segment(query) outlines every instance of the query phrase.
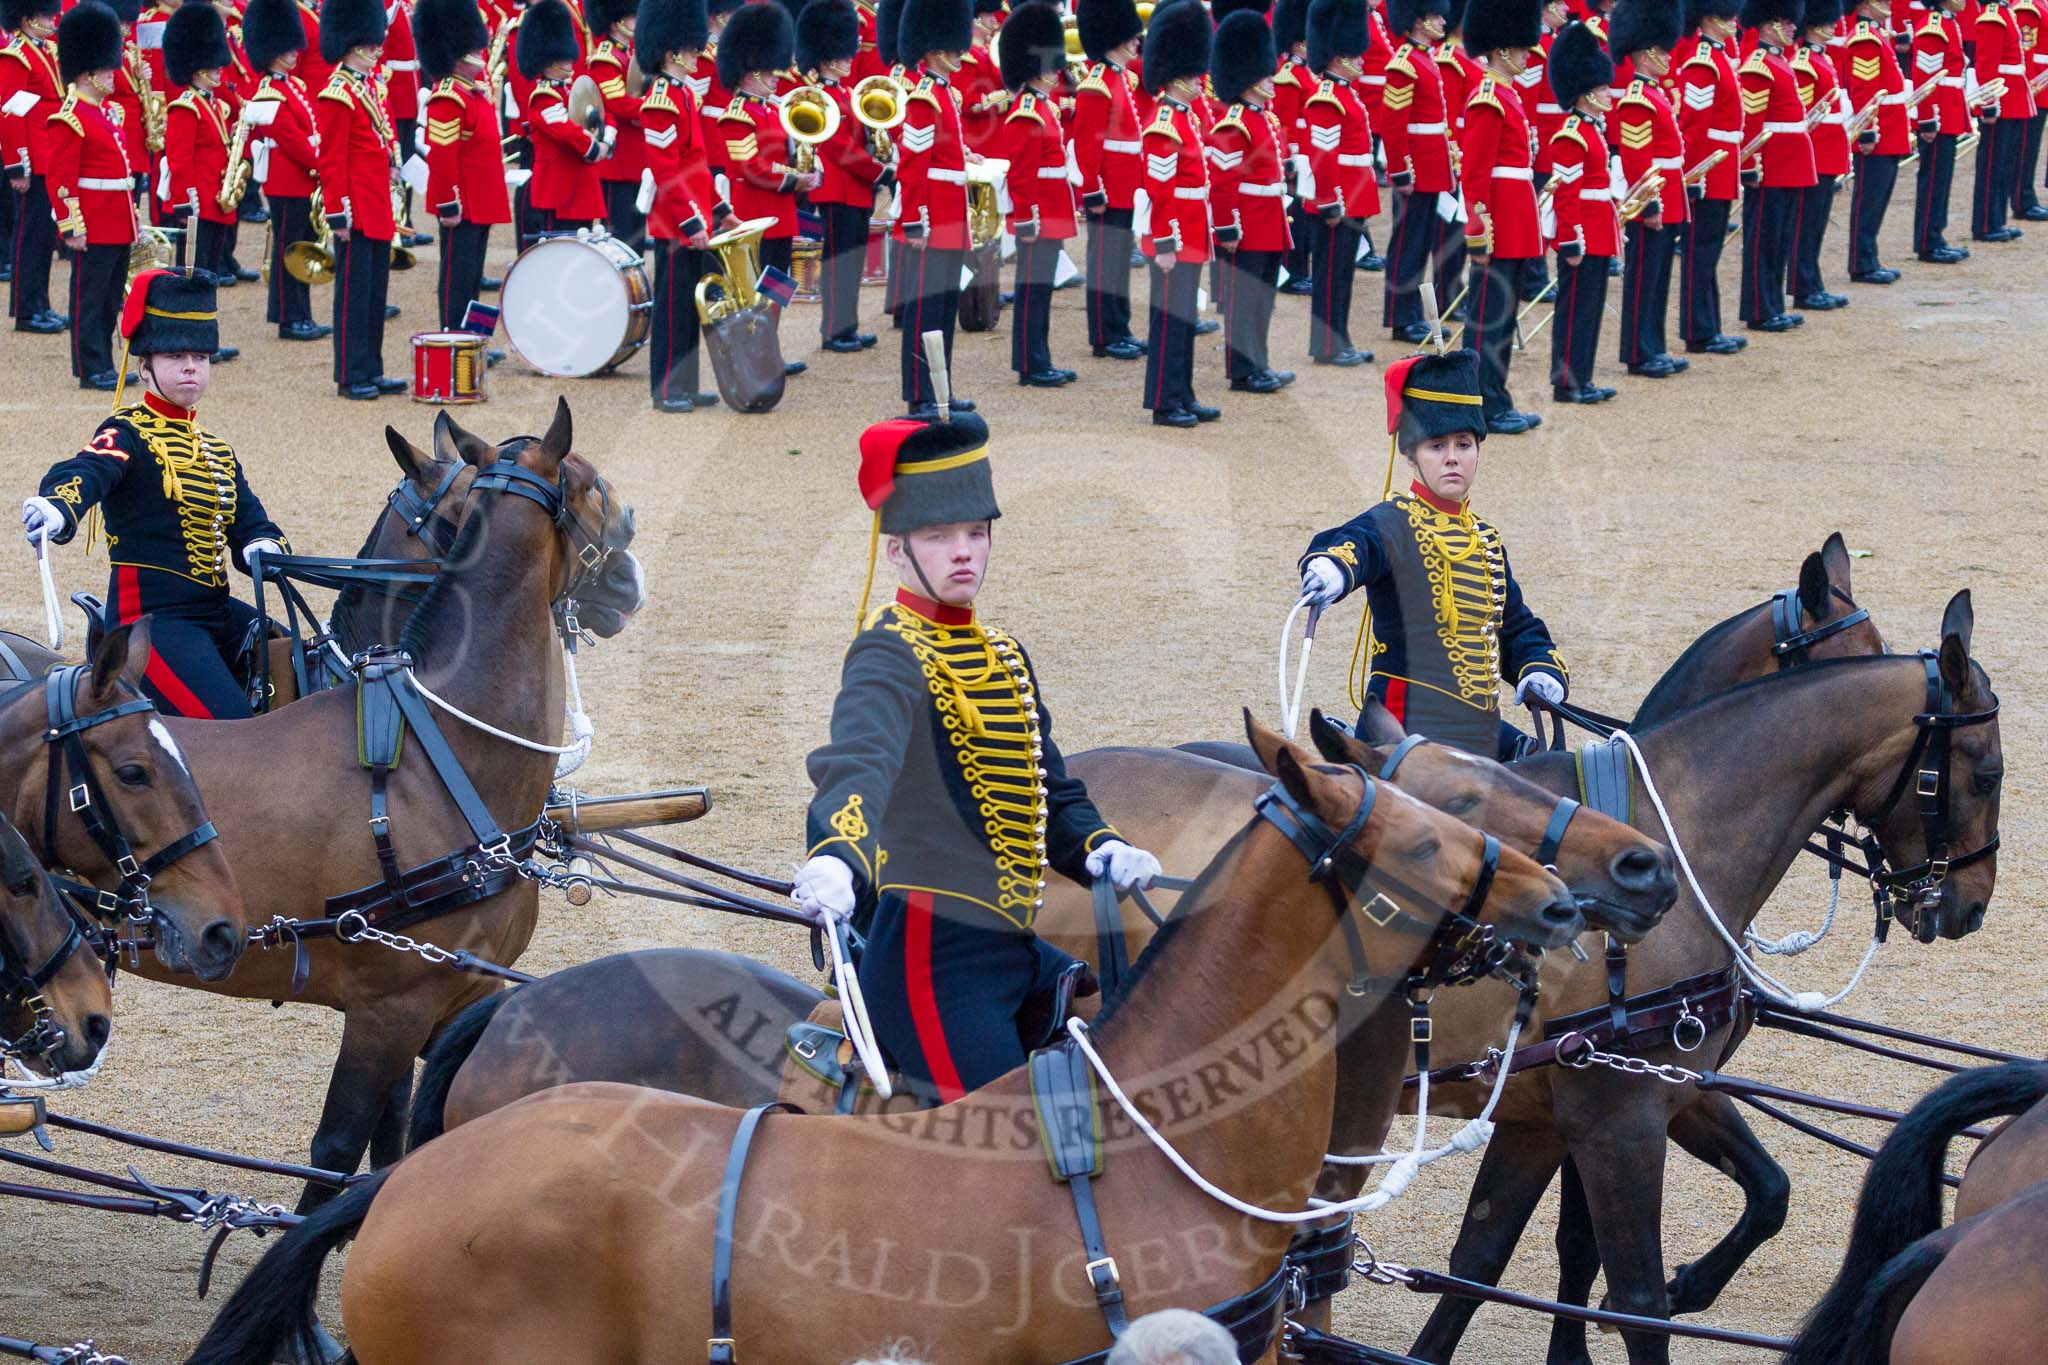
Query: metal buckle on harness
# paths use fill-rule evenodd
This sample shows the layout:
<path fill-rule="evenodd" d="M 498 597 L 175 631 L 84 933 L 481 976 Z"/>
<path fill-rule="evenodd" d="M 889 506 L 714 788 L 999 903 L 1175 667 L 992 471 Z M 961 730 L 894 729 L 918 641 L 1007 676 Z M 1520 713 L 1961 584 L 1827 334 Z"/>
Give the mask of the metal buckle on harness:
<path fill-rule="evenodd" d="M 737 1362 L 736 1340 L 732 1338 L 707 1338 L 707 1358 L 717 1360 L 721 1349 L 725 1352 L 725 1359 Z"/>
<path fill-rule="evenodd" d="M 1928 861 L 1928 873 L 1922 884 L 1931 887 L 1937 887 L 1946 879 L 1950 864 L 1946 857 L 1932 858 Z"/>
<path fill-rule="evenodd" d="M 145 885 L 147 880 L 143 875 L 140 867 L 133 855 L 129 854 L 121 857 L 116 863 L 116 868 L 127 881 L 142 881 Z"/>
<path fill-rule="evenodd" d="M 112 917 L 121 913 L 123 902 L 118 892 L 100 890 L 95 897 L 95 911 L 103 917 Z"/>
<path fill-rule="evenodd" d="M 354 942 L 369 926 L 366 916 L 357 910 L 348 910 L 335 919 L 334 932 L 337 939 L 343 942 Z"/>
<path fill-rule="evenodd" d="M 1419 1044 L 1430 1043 L 1433 1039 L 1433 1020 L 1427 1016 L 1416 1016 L 1411 1019 L 1411 1042 Z"/>
<path fill-rule="evenodd" d="M 1385 927 L 1399 912 L 1399 906 L 1383 893 L 1376 892 L 1372 900 L 1360 906 L 1360 912 L 1377 927 Z M 1375 914 L 1376 909 L 1384 905 L 1384 912 Z"/>
<path fill-rule="evenodd" d="M 1922 797 L 1933 797 L 1938 795 L 1942 775 L 1940 769 L 1917 769 L 1916 794 Z"/>
<path fill-rule="evenodd" d="M 1584 1069 L 1590 1066 L 1592 1055 L 1595 1049 L 1591 1040 L 1581 1033 L 1574 1031 L 1565 1035 L 1558 1040 L 1554 1055 L 1560 1064 L 1576 1069 Z"/>
<path fill-rule="evenodd" d="M 1119 1293 L 1121 1289 L 1120 1276 L 1114 1257 L 1106 1256 L 1088 1262 L 1084 1267 L 1084 1273 L 1088 1280 L 1092 1291 L 1099 1296 L 1104 1293 L 1104 1286 Z M 1106 1281 L 1097 1279 L 1097 1271 L 1106 1271 Z"/>
<path fill-rule="evenodd" d="M 86 783 L 81 783 L 71 788 L 68 794 L 69 810 L 74 813 L 85 810 L 91 803 L 90 791 Z"/>
<path fill-rule="evenodd" d="M 373 839 L 383 839 L 388 837 L 390 822 L 388 815 L 381 814 L 370 817 L 367 822 Z"/>

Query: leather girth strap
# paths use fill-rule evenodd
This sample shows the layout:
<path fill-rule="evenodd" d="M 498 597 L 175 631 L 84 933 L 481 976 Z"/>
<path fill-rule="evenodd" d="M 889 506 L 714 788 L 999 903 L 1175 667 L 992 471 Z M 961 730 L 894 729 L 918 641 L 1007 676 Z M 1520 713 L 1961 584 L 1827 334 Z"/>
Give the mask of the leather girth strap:
<path fill-rule="evenodd" d="M 1108 1252 L 1092 1190 L 1092 1182 L 1103 1170 L 1103 1139 L 1093 1071 L 1071 1040 L 1032 1054 L 1027 1065 L 1043 1148 L 1055 1179 L 1068 1185 L 1087 1259 L 1084 1272 L 1113 1339 L 1120 1339 L 1130 1326 L 1116 1262 Z"/>
<path fill-rule="evenodd" d="M 733 1324 L 731 1289 L 734 1235 L 740 1190 L 750 1148 L 762 1118 L 770 1112 L 795 1112 L 793 1106 L 772 1102 L 752 1108 L 745 1112 L 736 1130 L 723 1175 L 716 1216 L 712 1273 L 712 1333 L 707 1342 L 707 1365 L 735 1365 L 738 1359 Z"/>
<path fill-rule="evenodd" d="M 1130 970 L 1127 942 L 1118 898 L 1114 885 L 1108 875 L 1093 878 L 1091 885 L 1092 904 L 1097 943 L 1097 972 L 1101 990 L 1105 998 L 1119 991 Z"/>

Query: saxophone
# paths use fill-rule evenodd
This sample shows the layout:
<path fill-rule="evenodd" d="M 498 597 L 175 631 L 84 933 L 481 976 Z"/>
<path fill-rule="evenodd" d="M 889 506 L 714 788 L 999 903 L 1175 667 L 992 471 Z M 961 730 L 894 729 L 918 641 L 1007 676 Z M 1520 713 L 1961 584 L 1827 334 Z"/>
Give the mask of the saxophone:
<path fill-rule="evenodd" d="M 153 88 L 147 65 L 140 48 L 131 43 L 126 49 L 127 74 L 139 98 L 147 150 L 153 154 L 164 151 L 167 105 L 164 95 Z"/>
<path fill-rule="evenodd" d="M 233 212 L 237 210 L 246 193 L 252 172 L 252 164 L 247 155 L 247 147 L 251 124 L 250 114 L 255 106 L 253 102 L 245 101 L 240 109 L 228 151 L 226 168 L 221 186 L 217 194 L 217 203 L 222 212 Z"/>

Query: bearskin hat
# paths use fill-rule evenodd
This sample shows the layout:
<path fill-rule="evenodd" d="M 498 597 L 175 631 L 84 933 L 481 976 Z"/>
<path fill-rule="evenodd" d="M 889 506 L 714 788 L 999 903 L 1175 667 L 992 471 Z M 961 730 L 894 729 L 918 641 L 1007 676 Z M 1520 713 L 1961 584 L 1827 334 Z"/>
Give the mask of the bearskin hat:
<path fill-rule="evenodd" d="M 281 56 L 305 48 L 305 35 L 300 13 L 293 0 L 250 0 L 243 13 L 242 32 L 243 48 L 252 68 L 259 74 L 266 72 Z M 422 37 L 419 43 L 423 53 L 430 40 Z M 416 22 L 416 32 L 427 27 Z"/>
<path fill-rule="evenodd" d="M 719 39 L 716 62 L 718 80 L 729 90 L 737 90 L 742 80 L 750 73 L 783 71 L 792 64 L 794 49 L 794 25 L 780 3 L 747 3 L 729 20 Z M 560 0 L 543 0 L 544 3 L 556 3 Z"/>
<path fill-rule="evenodd" d="M 1610 53 L 1625 57 L 1635 52 L 1655 48 L 1669 52 L 1677 43 L 1682 34 L 1682 0 L 1618 0 L 1609 17 L 1608 44 Z"/>
<path fill-rule="evenodd" d="M 564 0 L 537 0 L 524 11 L 514 41 L 514 59 L 519 72 L 526 80 L 537 80 L 550 66 L 563 61 L 574 62 L 581 54 L 581 44 L 574 17 Z"/>
<path fill-rule="evenodd" d="M 816 71 L 824 62 L 853 59 L 859 53 L 860 37 L 858 13 L 851 0 L 810 0 L 796 19 L 794 44 L 795 64 L 800 71 Z"/>
<path fill-rule="evenodd" d="M 61 0 L 0 0 L 0 21 L 8 31 L 17 30 L 26 19 L 33 17 L 57 16 L 61 8 Z"/>
<path fill-rule="evenodd" d="M 1560 31 L 1554 41 L 1546 66 L 1547 76 L 1559 107 L 1569 113 L 1578 100 L 1593 90 L 1609 88 L 1614 74 L 1614 63 L 1592 30 L 1584 22 L 1574 21 Z"/>
<path fill-rule="evenodd" d="M 898 44 L 901 16 L 904 0 L 877 0 L 874 11 L 874 25 L 876 54 L 885 69 L 899 65 Z"/>
<path fill-rule="evenodd" d="M 1766 24 L 1783 21 L 1797 29 L 1800 25 L 1804 7 L 1802 0 L 1743 0 L 1739 16 L 1739 24 L 1746 29 L 1760 29 Z"/>
<path fill-rule="evenodd" d="M 1276 0 L 1272 16 L 1272 29 L 1277 53 L 1284 58 L 1295 45 L 1305 43 L 1309 0 Z"/>
<path fill-rule="evenodd" d="M 677 51 L 701 51 L 709 41 L 708 15 L 705 0 L 640 0 L 635 29 L 635 59 L 643 72 L 651 77 L 658 73 L 668 57 Z"/>
<path fill-rule="evenodd" d="M 1741 0 L 1685 0 L 1684 24 L 1686 33 L 1697 33 L 1704 18 L 1716 18 L 1734 20 L 1739 17 L 1742 6 Z"/>
<path fill-rule="evenodd" d="M 1030 82 L 1050 72 L 1062 70 L 1066 63 L 1064 29 L 1058 7 L 1044 0 L 1026 0 L 1011 11 L 1003 25 L 996 45 L 1001 77 L 1006 88 L 1013 91 L 1021 90 Z"/>
<path fill-rule="evenodd" d="M 1007 0 L 971 0 L 971 9 L 972 17 L 995 16 L 1003 13 Z"/>
<path fill-rule="evenodd" d="M 637 0 L 582 0 L 583 14 L 594 41 L 607 35 L 615 24 L 626 19 L 635 17 L 637 12 Z"/>
<path fill-rule="evenodd" d="M 1368 19 L 1365 0 L 1312 0 L 1308 14 L 1307 39 L 1307 60 L 1310 71 L 1322 72 L 1333 60 L 1362 56 L 1369 43 Z"/>
<path fill-rule="evenodd" d="M 1153 10 L 1144 38 L 1142 72 L 1145 89 L 1156 95 L 1177 79 L 1200 77 L 1207 72 L 1212 38 L 1212 28 L 1208 13 L 1199 0 L 1169 0 Z"/>
<path fill-rule="evenodd" d="M 124 42 L 119 21 L 113 11 L 97 0 L 83 0 L 61 18 L 57 31 L 58 58 L 61 79 L 68 85 L 89 72 L 113 70 L 121 65 Z"/>
<path fill-rule="evenodd" d="M 898 28 L 898 59 L 906 65 L 917 65 L 933 52 L 967 52 L 973 45 L 972 17 L 967 0 L 905 0 Z"/>
<path fill-rule="evenodd" d="M 1466 0 L 1445 0 L 1444 13 L 1447 34 L 1457 34 L 1462 32 L 1466 9 Z"/>
<path fill-rule="evenodd" d="M 1077 0 L 1075 5 L 1077 28 L 1084 53 L 1093 62 L 1105 62 L 1110 51 L 1141 36 L 1145 30 L 1133 0 Z"/>
<path fill-rule="evenodd" d="M 1457 348 L 1442 354 L 1425 353 L 1396 361 L 1387 368 L 1385 381 L 1388 409 L 1388 429 L 1402 451 L 1408 452 L 1424 441 L 1467 430 L 1483 442 L 1487 433 L 1483 404 L 1476 401 L 1481 395 L 1477 352 Z"/>
<path fill-rule="evenodd" d="M 1540 43 L 1542 0 L 1467 0 L 1463 21 L 1463 36 L 1467 52 L 1482 59 L 1490 52 L 1511 48 L 1534 48 Z"/>
<path fill-rule="evenodd" d="M 422 80 L 431 85 L 452 76 L 463 59 L 472 54 L 487 52 L 490 46 L 490 35 L 476 0 L 415 0 L 413 26 Z M 251 0 L 251 8 L 268 0 Z"/>
<path fill-rule="evenodd" d="M 141 5 L 141 0 L 111 0 L 108 6 L 122 24 L 132 26 L 139 21 Z"/>
<path fill-rule="evenodd" d="M 1802 28 L 1810 30 L 1820 28 L 1832 29 L 1838 24 L 1850 6 L 1843 0 L 1806 0 L 1799 22 Z"/>
<path fill-rule="evenodd" d="M 1210 73 L 1212 87 L 1217 98 L 1227 103 L 1240 102 L 1249 88 L 1277 72 L 1277 56 L 1271 29 L 1261 13 L 1240 10 L 1226 16 L 1217 26 L 1213 41 Z"/>
<path fill-rule="evenodd" d="M 1422 18 L 1431 14 L 1442 15 L 1447 13 L 1447 0 L 1386 0 L 1384 13 L 1389 32 L 1396 44 L 1405 41 L 1417 22 Z"/>
<path fill-rule="evenodd" d="M 1271 0 L 1211 0 L 1211 18 L 1219 28 L 1223 20 L 1233 13 L 1242 12 L 1252 12 L 1264 17 L 1270 12 Z"/>
<path fill-rule="evenodd" d="M 170 18 L 164 27 L 162 49 L 166 76 L 175 87 L 189 86 L 195 73 L 204 70 L 225 68 L 232 63 L 225 22 L 208 0 L 187 0 Z"/>
<path fill-rule="evenodd" d="M 339 63 L 354 48 L 382 44 L 387 31 L 388 21 L 383 0 L 322 0 L 319 18 L 319 41 L 321 56 L 329 64 Z"/>

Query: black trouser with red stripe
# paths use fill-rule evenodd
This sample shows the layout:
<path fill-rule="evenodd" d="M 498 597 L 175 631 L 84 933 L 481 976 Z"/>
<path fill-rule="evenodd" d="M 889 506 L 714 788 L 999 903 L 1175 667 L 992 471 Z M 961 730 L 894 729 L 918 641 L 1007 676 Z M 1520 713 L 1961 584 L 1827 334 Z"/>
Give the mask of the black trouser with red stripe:
<path fill-rule="evenodd" d="M 2037 113 L 2026 121 L 2021 138 L 2021 148 L 2013 188 L 2011 206 L 2013 213 L 2023 213 L 2040 205 L 2039 193 L 2040 183 L 2036 178 L 2039 171 L 2044 122 L 2048 122 L 2048 113 Z"/>
<path fill-rule="evenodd" d="M 382 357 L 392 241 L 371 238 L 353 231 L 346 242 L 334 241 L 337 258 L 333 311 L 334 381 L 339 385 L 367 385 L 385 373 Z"/>
<path fill-rule="evenodd" d="M 1820 270 L 1820 256 L 1837 186 L 1836 177 L 1823 174 L 1815 185 L 1802 190 L 1794 213 L 1793 248 L 1788 287 L 1795 300 L 1827 292 Z"/>
<path fill-rule="evenodd" d="M 1085 309 L 1090 347 L 1098 351 L 1115 341 L 1132 339 L 1130 288 L 1133 209 L 1106 208 L 1100 215 L 1089 217 L 1085 293 Z"/>
<path fill-rule="evenodd" d="M 108 587 L 107 615 L 110 624 L 128 624 L 149 613 L 150 656 L 142 682 L 144 692 L 164 714 L 201 719 L 242 719 L 253 715 L 247 695 L 227 661 L 243 647 L 258 616 L 252 607 L 231 597 L 224 589 L 210 591 L 177 576 L 116 564 Z"/>
<path fill-rule="evenodd" d="M 821 221 L 820 315 L 822 340 L 853 339 L 858 332 L 860 291 L 869 239 L 871 210 L 857 206 L 837 203 L 813 203 Z"/>
<path fill-rule="evenodd" d="M 1958 134 L 1939 133 L 1929 142 L 1919 143 L 1913 239 L 1914 252 L 1923 257 L 1946 245 L 1945 232 L 1948 220 Z"/>
<path fill-rule="evenodd" d="M 646 216 L 636 207 L 641 183 L 636 180 L 606 180 L 601 182 L 606 208 L 607 229 L 611 235 L 637 251 L 643 250 L 646 240 Z"/>
<path fill-rule="evenodd" d="M 440 230 L 441 259 L 437 287 L 437 299 L 440 324 L 444 330 L 460 330 L 469 304 L 480 297 L 490 225 L 464 222 L 451 226 L 443 225 Z"/>
<path fill-rule="evenodd" d="M 1223 256 L 1222 301 L 1225 328 L 1227 377 L 1232 380 L 1244 380 L 1270 368 L 1268 342 L 1277 281 L 1284 252 L 1239 249 L 1233 254 Z"/>
<path fill-rule="evenodd" d="M 1896 182 L 1900 155 L 1858 155 L 1851 207 L 1851 225 L 1848 268 L 1852 277 L 1866 275 L 1881 269 L 1877 240 Z"/>
<path fill-rule="evenodd" d="M 1470 265 L 1467 304 L 1470 319 L 1465 334 L 1467 348 L 1478 352 L 1483 413 L 1489 420 L 1515 409 L 1507 384 L 1519 295 L 1519 283 L 1526 268 L 1525 258 L 1504 259 L 1493 255 L 1483 267 L 1475 261 Z"/>
<path fill-rule="evenodd" d="M 706 269 L 707 255 L 677 241 L 656 239 L 654 291 L 649 344 L 651 397 L 656 401 L 691 398 L 700 390 L 700 322 L 695 303 L 695 290 Z"/>
<path fill-rule="evenodd" d="M 1162 272 L 1155 262 L 1148 267 L 1151 287 L 1144 398 L 1145 409 L 1165 411 L 1190 408 L 1196 401 L 1192 379 L 1195 323 L 1202 265 L 1181 259 L 1170 272 Z"/>
<path fill-rule="evenodd" d="M 80 379 L 113 371 L 115 364 L 110 341 L 118 323 L 124 297 L 124 285 L 129 248 L 123 245 L 97 244 L 74 253 L 70 297 L 72 374 Z"/>
<path fill-rule="evenodd" d="M 1743 241 L 1742 284 L 1738 315 L 1747 323 L 1762 323 L 1785 313 L 1784 288 L 1793 209 L 1801 190 L 1789 187 L 1753 187 L 1745 196 L 1743 212 Z"/>
<path fill-rule="evenodd" d="M 1724 247 L 1732 201 L 1702 198 L 1690 202 L 1688 221 L 1682 229 L 1680 277 L 1680 336 L 1688 343 L 1711 342 L 1722 330 L 1722 316 L 1717 267 Z"/>
<path fill-rule="evenodd" d="M 1432 224 L 1437 222 L 1438 193 L 1411 190 L 1395 191 L 1396 203 L 1384 285 L 1383 325 L 1392 330 L 1423 321 L 1419 291 L 1432 253 L 1441 245 L 1441 234 Z"/>
<path fill-rule="evenodd" d="M 1011 367 L 1019 376 L 1053 369 L 1049 345 L 1049 319 L 1055 269 L 1063 242 L 1041 237 L 1034 240 L 1017 239 L 1013 292 Z"/>
<path fill-rule="evenodd" d="M 928 246 L 907 248 L 900 256 L 898 267 L 901 277 L 901 395 L 906 404 L 935 403 L 936 395 L 921 339 L 923 331 L 938 330 L 944 335 L 944 353 L 949 373 L 953 351 L 964 250 Z"/>
<path fill-rule="evenodd" d="M 44 176 L 31 175 L 26 192 L 13 192 L 15 218 L 13 276 L 11 292 L 11 314 L 18 323 L 50 308 L 49 284 L 56 245 L 55 225 Z"/>
<path fill-rule="evenodd" d="M 1972 199 L 1972 238 L 1981 238 L 2006 226 L 2025 125 L 2020 121 L 2002 117 L 1980 125 L 1981 134 L 1975 159 L 1975 182 Z"/>
<path fill-rule="evenodd" d="M 1554 388 L 1576 390 L 1591 386 L 1608 283 L 1609 257 L 1581 254 L 1574 262 L 1559 256 L 1551 345 L 1551 381 Z"/>
<path fill-rule="evenodd" d="M 1620 313 L 1619 358 L 1624 366 L 1640 366 L 1667 352 L 1666 319 L 1668 315 L 1672 259 L 1678 230 L 1674 228 L 1649 228 L 1639 220 L 1627 223 Z M 1600 258 L 1604 271 L 1606 258 Z"/>
<path fill-rule="evenodd" d="M 1311 222 L 1311 253 L 1313 273 L 1309 350 L 1312 357 L 1326 360 L 1352 348 L 1349 326 L 1356 261 L 1360 238 L 1354 220 L 1341 218 L 1333 224 L 1318 214 Z"/>
<path fill-rule="evenodd" d="M 192 264 L 195 269 L 204 270 L 218 277 L 226 274 L 230 243 L 229 236 L 234 224 L 209 221 L 195 216 L 186 218 L 187 224 L 192 230 L 195 244 Z"/>
<path fill-rule="evenodd" d="M 265 320 L 283 327 L 313 320 L 309 287 L 292 277 L 285 267 L 285 251 L 298 242 L 314 240 L 310 214 L 310 199 L 305 196 L 269 196 L 271 249 Z"/>

